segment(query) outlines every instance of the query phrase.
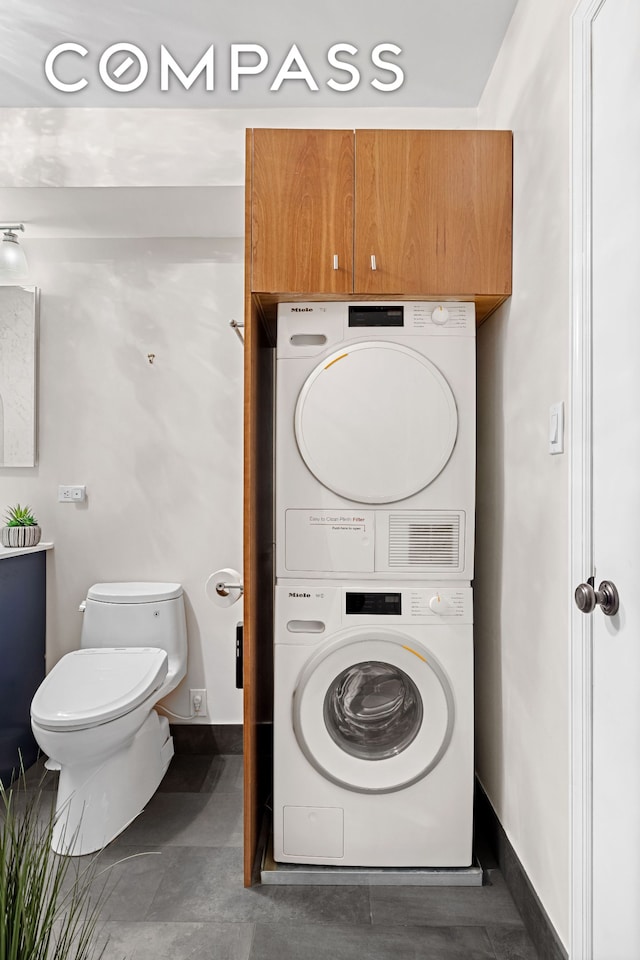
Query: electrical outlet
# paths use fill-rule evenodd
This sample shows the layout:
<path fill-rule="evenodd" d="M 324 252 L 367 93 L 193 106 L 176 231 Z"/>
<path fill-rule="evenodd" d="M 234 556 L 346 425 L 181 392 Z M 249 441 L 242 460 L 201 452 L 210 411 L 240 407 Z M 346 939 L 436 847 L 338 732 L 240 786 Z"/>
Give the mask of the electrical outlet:
<path fill-rule="evenodd" d="M 207 689 L 190 689 L 191 716 L 196 717 L 207 717 Z"/>
<path fill-rule="evenodd" d="M 81 502 L 85 500 L 86 494 L 86 485 L 60 485 L 58 488 L 58 502 Z"/>

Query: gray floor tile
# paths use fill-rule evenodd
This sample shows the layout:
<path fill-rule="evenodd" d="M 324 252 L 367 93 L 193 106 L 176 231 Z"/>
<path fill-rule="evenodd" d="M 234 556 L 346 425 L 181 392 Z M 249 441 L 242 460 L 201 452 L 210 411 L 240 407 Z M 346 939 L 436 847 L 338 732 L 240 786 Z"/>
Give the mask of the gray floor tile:
<path fill-rule="evenodd" d="M 218 793 L 229 792 L 242 794 L 243 788 L 243 778 L 244 768 L 242 755 L 215 755 L 201 789 L 204 792 L 214 792 Z"/>
<path fill-rule="evenodd" d="M 499 874 L 494 876 L 492 884 L 479 887 L 414 887 L 404 886 L 371 888 L 372 923 L 411 925 L 485 925 L 489 924 L 522 926 L 522 920 L 503 880 Z"/>
<path fill-rule="evenodd" d="M 200 791 L 206 779 L 210 769 L 216 758 L 210 755 L 174 755 L 167 771 L 158 789 L 159 792 L 184 792 L 195 793 Z"/>
<path fill-rule="evenodd" d="M 99 942 L 100 946 L 107 939 L 103 960 L 121 960 L 125 957 L 129 960 L 248 960 L 253 938 L 253 923 L 190 923 L 108 922 L 101 928 Z"/>
<path fill-rule="evenodd" d="M 241 800 L 234 794 L 184 793 L 156 793 L 151 799 L 143 812 L 113 844 L 137 844 L 165 846 L 169 845 L 206 847 L 232 846 L 241 847 L 243 843 L 243 813 Z"/>
<path fill-rule="evenodd" d="M 504 927 L 488 927 L 487 932 L 495 953 L 496 960 L 538 960 L 538 955 L 528 935 L 524 929 Z"/>
<path fill-rule="evenodd" d="M 176 848 L 167 847 L 163 850 L 171 859 L 171 882 L 160 887 L 145 919 L 184 921 L 266 921 L 297 920 L 304 922 L 367 923 L 370 918 L 368 887 L 339 887 L 259 886 L 244 890 L 242 876 L 242 850 L 232 848 Z"/>
<path fill-rule="evenodd" d="M 132 921 L 143 920 L 159 888 L 163 883 L 167 883 L 166 872 L 169 866 L 168 858 L 161 852 L 133 847 L 111 845 L 99 854 L 95 881 L 93 885 L 97 896 L 105 892 L 105 897 L 100 913 L 102 920 Z M 80 869 L 90 861 L 90 857 L 73 859 Z"/>
<path fill-rule="evenodd" d="M 355 960 L 388 960 L 392 957 L 397 960 L 496 960 L 484 927 L 388 927 L 364 925 L 325 925 L 293 923 L 257 924 L 250 960 Z"/>

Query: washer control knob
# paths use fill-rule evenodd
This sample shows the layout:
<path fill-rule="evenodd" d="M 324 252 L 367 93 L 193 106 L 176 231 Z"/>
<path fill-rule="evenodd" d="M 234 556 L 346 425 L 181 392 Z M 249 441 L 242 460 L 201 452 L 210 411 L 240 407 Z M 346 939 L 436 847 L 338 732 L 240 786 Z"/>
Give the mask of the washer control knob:
<path fill-rule="evenodd" d="M 438 593 L 430 598 L 429 605 L 431 611 L 438 615 L 443 616 L 450 614 L 451 610 L 451 605 L 449 601 Z"/>
<path fill-rule="evenodd" d="M 432 320 L 435 324 L 439 325 L 443 325 L 447 323 L 449 316 L 449 312 L 447 308 L 441 305 L 439 305 L 433 310 L 432 315 Z"/>

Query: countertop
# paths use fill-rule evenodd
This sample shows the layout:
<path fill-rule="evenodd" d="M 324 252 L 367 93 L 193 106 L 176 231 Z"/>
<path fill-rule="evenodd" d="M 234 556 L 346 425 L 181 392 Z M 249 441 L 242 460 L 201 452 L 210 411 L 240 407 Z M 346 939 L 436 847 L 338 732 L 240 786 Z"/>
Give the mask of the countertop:
<path fill-rule="evenodd" d="M 36 552 L 46 551 L 52 549 L 54 545 L 52 542 L 45 542 L 41 541 L 37 545 L 29 547 L 8 548 L 0 545 L 0 559 L 8 558 Z"/>

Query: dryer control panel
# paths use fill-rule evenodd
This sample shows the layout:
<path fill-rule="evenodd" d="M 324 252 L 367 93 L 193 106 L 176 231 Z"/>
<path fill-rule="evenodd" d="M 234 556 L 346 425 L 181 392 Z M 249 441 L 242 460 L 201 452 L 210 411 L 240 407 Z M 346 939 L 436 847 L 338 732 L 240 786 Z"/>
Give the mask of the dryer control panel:
<path fill-rule="evenodd" d="M 462 336 L 476 339 L 475 306 L 473 302 L 431 300 L 425 301 L 279 303 L 278 308 L 277 358 L 291 358 L 316 355 L 328 349 L 335 343 L 374 337 L 379 340 L 421 336 L 438 337 Z"/>

